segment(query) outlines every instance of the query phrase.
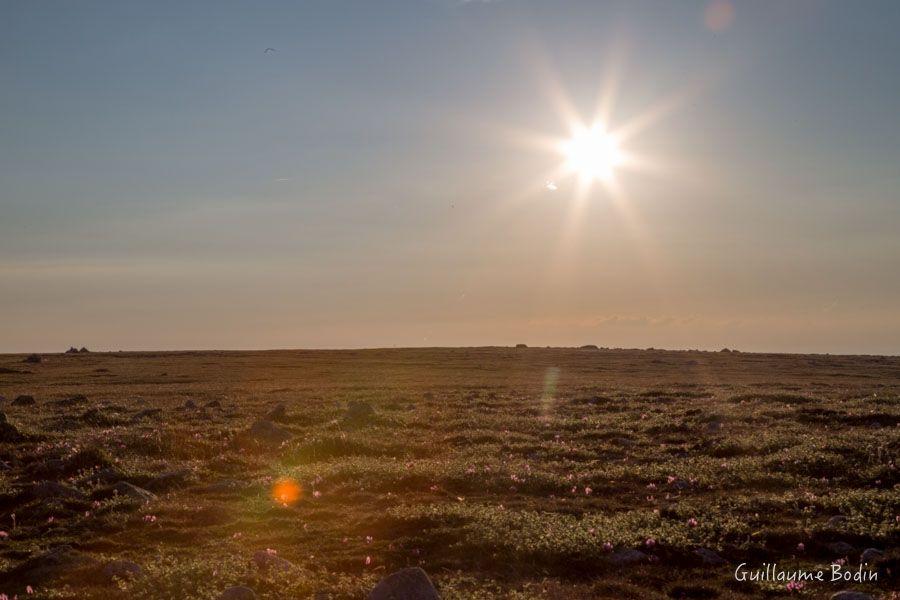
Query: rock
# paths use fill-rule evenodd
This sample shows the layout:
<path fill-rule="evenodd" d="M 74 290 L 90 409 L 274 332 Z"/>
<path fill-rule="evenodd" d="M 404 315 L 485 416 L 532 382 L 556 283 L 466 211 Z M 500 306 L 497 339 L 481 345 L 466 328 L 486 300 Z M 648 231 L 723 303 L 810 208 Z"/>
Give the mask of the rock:
<path fill-rule="evenodd" d="M 13 582 L 39 582 L 43 584 L 49 581 L 63 577 L 70 576 L 74 573 L 88 568 L 92 569 L 98 567 L 98 560 L 76 550 L 69 545 L 63 545 L 54 548 L 43 554 L 30 558 L 11 571 L 7 573 L 7 578 Z"/>
<path fill-rule="evenodd" d="M 271 444 L 279 444 L 292 438 L 291 434 L 285 430 L 279 427 L 270 421 L 264 420 L 259 420 L 252 424 L 248 432 L 249 437 L 257 442 Z"/>
<path fill-rule="evenodd" d="M 29 395 L 18 395 L 11 403 L 11 405 L 16 406 L 29 406 L 35 404 L 35 400 L 33 396 Z"/>
<path fill-rule="evenodd" d="M 873 600 L 872 596 L 868 594 L 850 590 L 844 590 L 832 594 L 830 598 L 832 600 Z"/>
<path fill-rule="evenodd" d="M 267 414 L 266 419 L 272 421 L 281 421 L 285 418 L 286 414 L 286 407 L 284 403 L 279 403 Z"/>
<path fill-rule="evenodd" d="M 57 400 L 53 402 L 54 405 L 62 407 L 68 407 L 80 405 L 88 403 L 88 399 L 85 395 L 78 394 L 68 398 Z"/>
<path fill-rule="evenodd" d="M 368 600 L 440 600 L 438 593 L 425 571 L 417 567 L 409 567 L 395 572 L 382 579 L 368 595 Z"/>
<path fill-rule="evenodd" d="M 38 479 L 46 479 L 48 480 L 60 478 L 65 475 L 67 463 L 61 459 L 46 459 L 48 460 L 36 461 L 27 466 L 26 473 L 33 478 Z"/>
<path fill-rule="evenodd" d="M 295 568 L 294 564 L 287 560 L 277 556 L 275 553 L 268 550 L 261 550 L 254 553 L 252 560 L 260 570 L 266 571 L 270 570 L 287 572 Z"/>
<path fill-rule="evenodd" d="M 233 586 L 224 590 L 219 596 L 218 600 L 256 600 L 257 596 L 253 590 L 244 586 Z"/>
<path fill-rule="evenodd" d="M 840 556 L 844 556 L 854 551 L 854 547 L 848 543 L 843 541 L 840 541 L 828 544 L 827 547 L 830 551 Z"/>
<path fill-rule="evenodd" d="M 184 409 L 192 410 L 197 408 L 196 404 L 193 400 L 189 399 L 187 400 L 186 400 L 183 406 Z"/>
<path fill-rule="evenodd" d="M 833 528 L 843 527 L 847 523 L 848 519 L 845 515 L 835 515 L 830 518 L 827 523 L 828 527 L 835 527 Z"/>
<path fill-rule="evenodd" d="M 115 560 L 106 564 L 103 568 L 102 572 L 105 577 L 110 580 L 121 579 L 127 579 L 141 574 L 142 570 L 141 566 L 131 561 L 125 560 Z"/>
<path fill-rule="evenodd" d="M 80 418 L 84 422 L 90 425 L 100 427 L 108 427 L 119 423 L 117 420 L 107 415 L 97 408 L 91 408 L 83 413 Z"/>
<path fill-rule="evenodd" d="M 82 347 L 77 351 L 80 353 L 88 353 L 90 352 L 86 347 Z"/>
<path fill-rule="evenodd" d="M 115 467 L 104 467 L 82 478 L 81 481 L 90 484 L 109 484 L 120 481 L 125 477 L 125 473 Z"/>
<path fill-rule="evenodd" d="M 193 477 L 193 472 L 189 469 L 179 469 L 170 471 L 164 472 L 156 476 L 147 483 L 147 488 L 155 492 L 165 492 L 177 488 L 186 486 L 190 482 Z"/>
<path fill-rule="evenodd" d="M 75 347 L 70 347 L 69 349 L 64 352 L 67 354 L 76 354 L 78 353 L 78 349 Z"/>
<path fill-rule="evenodd" d="M 614 565 L 618 566 L 631 565 L 643 562 L 647 559 L 647 555 L 640 551 L 633 549 L 625 549 L 616 552 L 610 556 L 608 560 Z"/>
<path fill-rule="evenodd" d="M 145 418 L 150 417 L 154 417 L 159 416 L 163 411 L 159 408 L 148 408 L 140 411 L 133 416 L 132 419 L 133 422 L 139 421 Z"/>
<path fill-rule="evenodd" d="M 705 431 L 711 434 L 720 432 L 723 427 L 722 421 L 717 420 L 711 422 L 706 425 Z"/>
<path fill-rule="evenodd" d="M 30 354 L 21 362 L 28 363 L 36 364 L 42 362 L 42 357 L 37 354 Z"/>
<path fill-rule="evenodd" d="M 238 491 L 243 489 L 246 487 L 244 483 L 236 480 L 225 479 L 208 485 L 199 489 L 199 491 L 207 493 L 226 493 Z"/>
<path fill-rule="evenodd" d="M 113 487 L 113 490 L 117 495 L 146 503 L 156 499 L 156 495 L 145 489 L 124 481 L 121 481 Z"/>
<path fill-rule="evenodd" d="M 860 558 L 860 563 L 867 564 L 873 564 L 884 556 L 884 552 L 875 548 L 867 548 L 861 553 Z"/>
<path fill-rule="evenodd" d="M 208 402 L 203 406 L 206 408 L 219 408 L 221 407 L 221 403 L 217 400 L 213 400 Z"/>
<path fill-rule="evenodd" d="M 715 552 L 705 548 L 698 548 L 694 550 L 694 554 L 700 558 L 702 564 L 710 566 L 719 566 L 727 564 L 727 561 Z"/>
<path fill-rule="evenodd" d="M 3 419 L 0 423 L 0 442 L 13 443 L 18 443 L 25 440 L 26 438 L 15 426 L 10 423 L 6 422 L 5 414 L 1 413 L 3 415 Z"/>
<path fill-rule="evenodd" d="M 29 486 L 24 493 L 28 498 L 41 500 L 58 499 L 73 499 L 82 500 L 86 499 L 86 495 L 76 488 L 54 481 L 43 481 Z"/>
<path fill-rule="evenodd" d="M 348 408 L 344 418 L 344 423 L 355 424 L 362 424 L 371 421 L 374 416 L 374 410 L 370 403 L 363 401 L 350 401 L 348 404 Z"/>

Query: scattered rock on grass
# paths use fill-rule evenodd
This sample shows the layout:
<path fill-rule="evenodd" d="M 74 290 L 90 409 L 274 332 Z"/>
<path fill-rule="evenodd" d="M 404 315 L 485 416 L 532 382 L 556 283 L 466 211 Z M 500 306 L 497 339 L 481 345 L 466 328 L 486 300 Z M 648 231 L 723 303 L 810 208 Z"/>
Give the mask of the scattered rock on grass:
<path fill-rule="evenodd" d="M 264 420 L 259 420 L 252 424 L 248 432 L 249 437 L 254 440 L 261 443 L 276 444 L 289 440 L 293 437 L 289 432 L 279 427 L 270 421 Z"/>
<path fill-rule="evenodd" d="M 266 419 L 270 421 L 280 421 L 284 419 L 286 415 L 286 407 L 284 403 L 279 403 L 267 414 Z"/>
<path fill-rule="evenodd" d="M 864 564 L 867 563 L 871 564 L 876 562 L 884 556 L 884 554 L 882 551 L 875 548 L 867 548 L 861 553 L 860 558 L 860 562 Z"/>
<path fill-rule="evenodd" d="M 382 579 L 369 594 L 368 600 L 440 600 L 440 597 L 425 571 L 417 567 L 409 567 L 395 572 Z"/>
<path fill-rule="evenodd" d="M 705 548 L 698 548 L 694 550 L 694 554 L 700 558 L 702 564 L 712 566 L 719 566 L 727 564 L 727 561 L 715 552 Z"/>
<path fill-rule="evenodd" d="M 7 421 L 5 413 L 0 412 L 0 442 L 13 443 L 17 443 L 22 441 L 26 438 L 16 427 Z"/>
<path fill-rule="evenodd" d="M 849 590 L 845 590 L 834 593 L 831 597 L 831 600 L 873 600 L 872 596 L 868 594 L 860 592 Z"/>
<path fill-rule="evenodd" d="M 139 575 L 142 571 L 141 566 L 131 561 L 125 560 L 115 560 L 106 564 L 103 568 L 102 572 L 105 578 L 110 580 L 119 579 L 127 579 Z"/>
<path fill-rule="evenodd" d="M 100 427 L 108 427 L 119 423 L 117 420 L 107 415 L 97 408 L 91 408 L 83 413 L 81 416 L 82 421 L 90 425 Z"/>
<path fill-rule="evenodd" d="M 846 555 L 850 553 L 854 550 L 853 546 L 846 542 L 842 541 L 831 543 L 826 546 L 830 551 L 838 555 Z"/>
<path fill-rule="evenodd" d="M 156 495 L 145 489 L 124 481 L 121 481 L 113 487 L 113 491 L 120 496 L 132 499 L 137 500 L 143 503 L 149 502 L 156 499 Z"/>
<path fill-rule="evenodd" d="M 29 395 L 18 395 L 11 403 L 11 405 L 16 406 L 27 406 L 35 404 L 35 400 L 33 396 Z"/>
<path fill-rule="evenodd" d="M 14 582 L 38 582 L 45 583 L 58 578 L 72 575 L 77 571 L 96 568 L 99 562 L 92 557 L 76 550 L 69 545 L 62 545 L 27 560 L 11 571 L 7 573 L 8 580 Z"/>
<path fill-rule="evenodd" d="M 219 596 L 218 600 L 256 600 L 257 596 L 253 590 L 244 586 L 234 586 L 226 589 Z"/>
<path fill-rule="evenodd" d="M 647 555 L 638 550 L 632 549 L 623 549 L 612 554 L 608 559 L 613 565 L 622 566 L 635 564 L 643 562 L 647 559 Z"/>
<path fill-rule="evenodd" d="M 276 571 L 289 571 L 295 569 L 294 564 L 287 560 L 277 556 L 275 552 L 267 549 L 255 552 L 252 559 L 254 563 L 260 570 L 267 571 L 271 570 Z"/>
<path fill-rule="evenodd" d="M 179 469 L 161 473 L 151 479 L 146 486 L 149 490 L 156 492 L 165 492 L 177 488 L 186 486 L 191 480 L 193 476 L 193 472 L 189 469 Z"/>
<path fill-rule="evenodd" d="M 374 416 L 374 409 L 370 403 L 363 401 L 354 401 L 349 401 L 347 411 L 344 418 L 345 423 L 358 425 L 366 423 L 372 420 Z"/>
<path fill-rule="evenodd" d="M 154 417 L 159 416 L 163 411 L 159 408 L 148 408 L 140 411 L 133 416 L 132 419 L 133 422 L 139 421 L 145 418 L 150 417 Z"/>
<path fill-rule="evenodd" d="M 77 499 L 82 500 L 86 498 L 85 494 L 76 488 L 54 481 L 42 481 L 29 486 L 24 493 L 27 498 L 43 500 L 54 499 Z"/>

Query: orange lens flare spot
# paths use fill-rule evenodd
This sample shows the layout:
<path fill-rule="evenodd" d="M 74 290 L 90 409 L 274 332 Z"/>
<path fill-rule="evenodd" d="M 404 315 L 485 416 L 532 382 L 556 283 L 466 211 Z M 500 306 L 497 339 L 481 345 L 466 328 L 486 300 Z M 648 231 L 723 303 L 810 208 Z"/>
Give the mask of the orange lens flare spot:
<path fill-rule="evenodd" d="M 276 481 L 272 488 L 272 496 L 273 500 L 281 504 L 286 505 L 292 504 L 300 500 L 302 496 L 302 488 L 297 482 L 289 478 L 283 478 Z"/>

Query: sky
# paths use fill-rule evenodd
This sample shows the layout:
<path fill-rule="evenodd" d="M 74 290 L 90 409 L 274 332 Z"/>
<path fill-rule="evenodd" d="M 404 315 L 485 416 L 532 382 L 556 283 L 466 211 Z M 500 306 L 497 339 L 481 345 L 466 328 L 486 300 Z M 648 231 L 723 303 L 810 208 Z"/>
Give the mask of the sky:
<path fill-rule="evenodd" d="M 99 350 L 302 348 L 511 345 L 687 348 L 787 352 L 900 354 L 900 3 L 798 0 L 754 1 L 385 0 L 80 2 L 8 0 L 0 4 L 0 352 L 62 351 L 73 345 Z M 605 129 L 622 133 L 621 150 L 632 158 L 605 181 L 586 183 L 576 174 L 560 172 L 560 141 L 570 137 L 573 119 L 591 126 L 602 101 Z"/>

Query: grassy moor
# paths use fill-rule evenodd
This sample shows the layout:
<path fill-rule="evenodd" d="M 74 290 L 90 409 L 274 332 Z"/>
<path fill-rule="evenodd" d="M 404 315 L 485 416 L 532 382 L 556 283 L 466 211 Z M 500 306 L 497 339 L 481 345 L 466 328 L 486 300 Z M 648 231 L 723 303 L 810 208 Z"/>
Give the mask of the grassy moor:
<path fill-rule="evenodd" d="M 364 598 L 381 578 L 403 567 L 423 567 L 445 599 L 745 599 L 767 597 L 827 598 L 844 588 L 886 599 L 900 586 L 900 473 L 900 357 L 787 355 L 716 352 L 496 347 L 492 348 L 237 352 L 87 353 L 0 356 L 0 461 L 0 591 L 9 597 L 74 599 Z M 779 569 L 826 570 L 826 582 L 753 581 L 734 575 L 742 562 L 748 571 L 776 562 Z M 878 581 L 852 580 L 863 561 Z M 832 569 L 851 579 L 831 582 Z"/>

